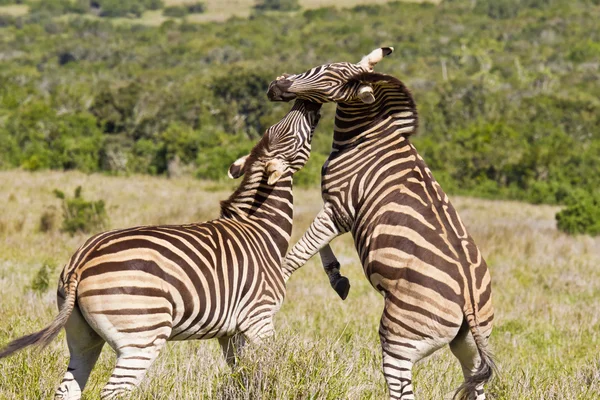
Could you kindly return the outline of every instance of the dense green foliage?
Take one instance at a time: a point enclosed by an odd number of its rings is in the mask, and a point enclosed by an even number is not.
[[[355,60],[379,45],[394,45],[397,51],[377,67],[404,80],[415,96],[420,110],[420,131],[413,142],[448,192],[520,199],[538,203],[563,203],[577,187],[592,193],[600,188],[600,38],[600,7],[597,0],[454,0],[435,5],[394,2],[384,5],[367,5],[348,10],[326,8],[295,13],[257,14],[248,19],[233,19],[225,23],[190,24],[168,21],[159,27],[113,24],[108,20],[85,17],[56,18],[45,12],[0,19],[0,158],[0,168],[65,169],[127,173],[175,174],[182,171],[213,179],[225,178],[228,164],[248,150],[266,127],[280,119],[291,105],[268,103],[265,93],[268,82],[283,72],[299,72],[326,61]],[[326,105],[315,138],[313,156],[297,181],[317,184],[320,166],[330,147],[334,106]],[[155,7],[160,2],[120,0],[119,5],[141,4],[143,8]],[[46,8],[67,0],[43,1]],[[104,13],[112,2],[98,1]],[[73,7],[84,3],[67,1]]]
[[[298,0],[259,0],[254,7],[256,10],[263,11],[291,11],[299,9],[300,7]]]
[[[582,193],[578,193],[567,200],[567,207],[556,214],[557,225],[558,229],[570,234],[590,234],[594,236],[600,235],[600,198],[599,194],[593,195]]]
[[[165,7],[163,11],[163,15],[171,17],[181,18],[191,13],[202,13],[205,11],[205,7],[204,3],[188,3],[180,5],[172,6]]]
[[[66,197],[63,191],[57,190],[54,191],[56,197],[62,200],[63,220],[61,230],[72,235],[78,232],[89,233],[99,231],[107,226],[107,214],[105,208],[105,204],[103,200],[93,201],[88,201],[83,198],[81,185],[75,189],[73,198]]]

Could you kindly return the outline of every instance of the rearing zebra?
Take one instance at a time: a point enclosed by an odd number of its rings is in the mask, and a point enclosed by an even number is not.
[[[232,362],[240,333],[251,343],[257,343],[274,333],[273,316],[283,301],[285,290],[281,261],[289,245],[293,215],[292,175],[305,164],[309,156],[312,136],[319,119],[320,104],[297,100],[288,115],[268,130],[249,155],[238,160],[230,167],[230,177],[245,175],[239,187],[221,206],[221,218],[203,223],[173,226],[145,226],[102,233],[92,237],[73,255],[61,274],[58,286],[59,315],[49,326],[38,332],[15,340],[0,351],[0,359],[30,345],[47,345],[65,327],[71,357],[67,371],[55,395],[55,399],[80,399],[83,388],[105,342],[117,352],[117,361],[112,375],[101,393],[101,399],[111,399],[136,387],[167,341],[176,340],[219,338],[219,342],[228,361]]]
[[[349,282],[339,274],[339,264],[328,244],[335,236],[351,231],[366,275],[373,287],[383,294],[385,303],[379,331],[383,353],[383,370],[392,399],[414,399],[411,370],[414,363],[446,344],[460,361],[466,381],[455,394],[462,399],[485,399],[483,384],[491,378],[493,363],[487,349],[493,318],[490,275],[485,262],[453,206],[408,138],[417,128],[418,120],[416,107],[411,95],[402,83],[394,77],[373,72],[374,65],[391,52],[393,48],[382,48],[374,51],[356,64],[336,63],[319,66],[299,75],[285,75],[272,82],[268,93],[271,100],[307,99],[318,103],[338,101],[332,151],[322,170],[322,191],[324,206],[300,241],[288,252],[283,267],[286,278],[319,251],[333,287],[344,299],[349,289]]]

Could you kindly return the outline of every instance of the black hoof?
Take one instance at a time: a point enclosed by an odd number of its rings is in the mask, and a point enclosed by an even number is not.
[[[347,277],[342,277],[338,279],[337,279],[332,286],[342,300],[344,300],[347,298],[350,288],[350,283]]]

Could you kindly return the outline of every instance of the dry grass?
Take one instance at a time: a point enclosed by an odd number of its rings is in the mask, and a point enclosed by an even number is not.
[[[19,16],[21,16],[27,14],[30,8],[26,5],[15,4],[13,5],[0,6],[0,15]]]
[[[494,299],[497,317],[492,343],[501,374],[487,387],[492,399],[600,399],[600,268],[600,238],[563,236],[555,228],[553,207],[462,198],[455,198],[454,203],[489,262],[494,285]],[[385,397],[385,385],[381,372],[377,325],[383,302],[364,277],[349,235],[336,240],[332,245],[353,285],[348,299],[343,303],[331,289],[316,260],[311,261],[291,279],[285,304],[275,320],[278,334],[272,343],[249,351],[238,370],[233,373],[225,366],[215,341],[171,343],[157,361],[133,399],[379,399]],[[50,205],[59,206],[51,192],[55,187],[70,193],[80,184],[85,198],[106,200],[112,228],[153,223],[181,223],[214,218],[218,212],[218,200],[226,198],[231,189],[190,179],[170,180],[143,176],[121,177],[49,172],[31,174],[13,171],[0,174],[0,343],[45,326],[56,315],[54,285],[42,295],[27,289],[36,272],[47,259],[62,265],[87,235],[64,235],[56,229],[44,234],[37,231],[40,218]],[[0,362],[0,399],[49,399],[65,370],[69,358],[63,334],[44,351],[28,350]],[[421,362],[415,370],[416,391],[420,399],[448,399],[461,380],[458,363],[446,349]],[[295,240],[321,207],[317,190],[300,190],[296,192]],[[86,393],[88,399],[97,398],[102,385],[107,381],[115,355],[107,347],[94,371]]]

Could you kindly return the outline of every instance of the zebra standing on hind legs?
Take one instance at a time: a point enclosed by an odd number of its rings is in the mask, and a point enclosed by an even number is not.
[[[414,363],[448,343],[461,364],[465,380],[454,396],[463,399],[485,399],[483,385],[492,376],[493,362],[486,345],[492,329],[493,314],[490,275],[485,261],[454,208],[409,139],[417,129],[418,117],[413,98],[402,82],[391,76],[372,72],[375,64],[392,52],[392,47],[375,50],[356,64],[344,62],[321,65],[301,74],[281,76],[270,85],[268,95],[271,100],[284,101],[299,98],[319,103],[337,102],[332,151],[322,170],[322,192],[324,206],[300,241],[287,253],[283,267],[286,280],[311,257],[319,251],[332,286],[343,299],[348,293],[349,281],[339,273],[339,265],[328,243],[340,234],[351,232],[365,273],[372,285],[384,296],[385,302],[379,330],[383,356],[383,369],[391,399],[414,399],[411,371]]]
[[[299,99],[282,120],[268,129],[249,155],[238,160],[230,167],[229,175],[233,177],[244,175],[244,179],[229,199],[221,203],[221,218],[209,222],[174,226],[147,226],[106,232],[93,236],[73,255],[60,276],[58,287],[59,314],[49,326],[38,332],[15,340],[0,350],[0,359],[30,345],[48,345],[65,326],[70,357],[68,368],[54,398],[64,400],[80,399],[82,391],[106,341],[117,352],[117,362],[111,377],[101,393],[101,399],[111,399],[129,392],[137,386],[167,341],[217,338],[229,363],[234,361],[234,348],[241,334],[250,343],[259,343],[274,333],[273,316],[283,301],[286,286],[280,264],[289,245],[293,216],[292,176],[309,158],[312,136],[319,119],[321,105]]]

